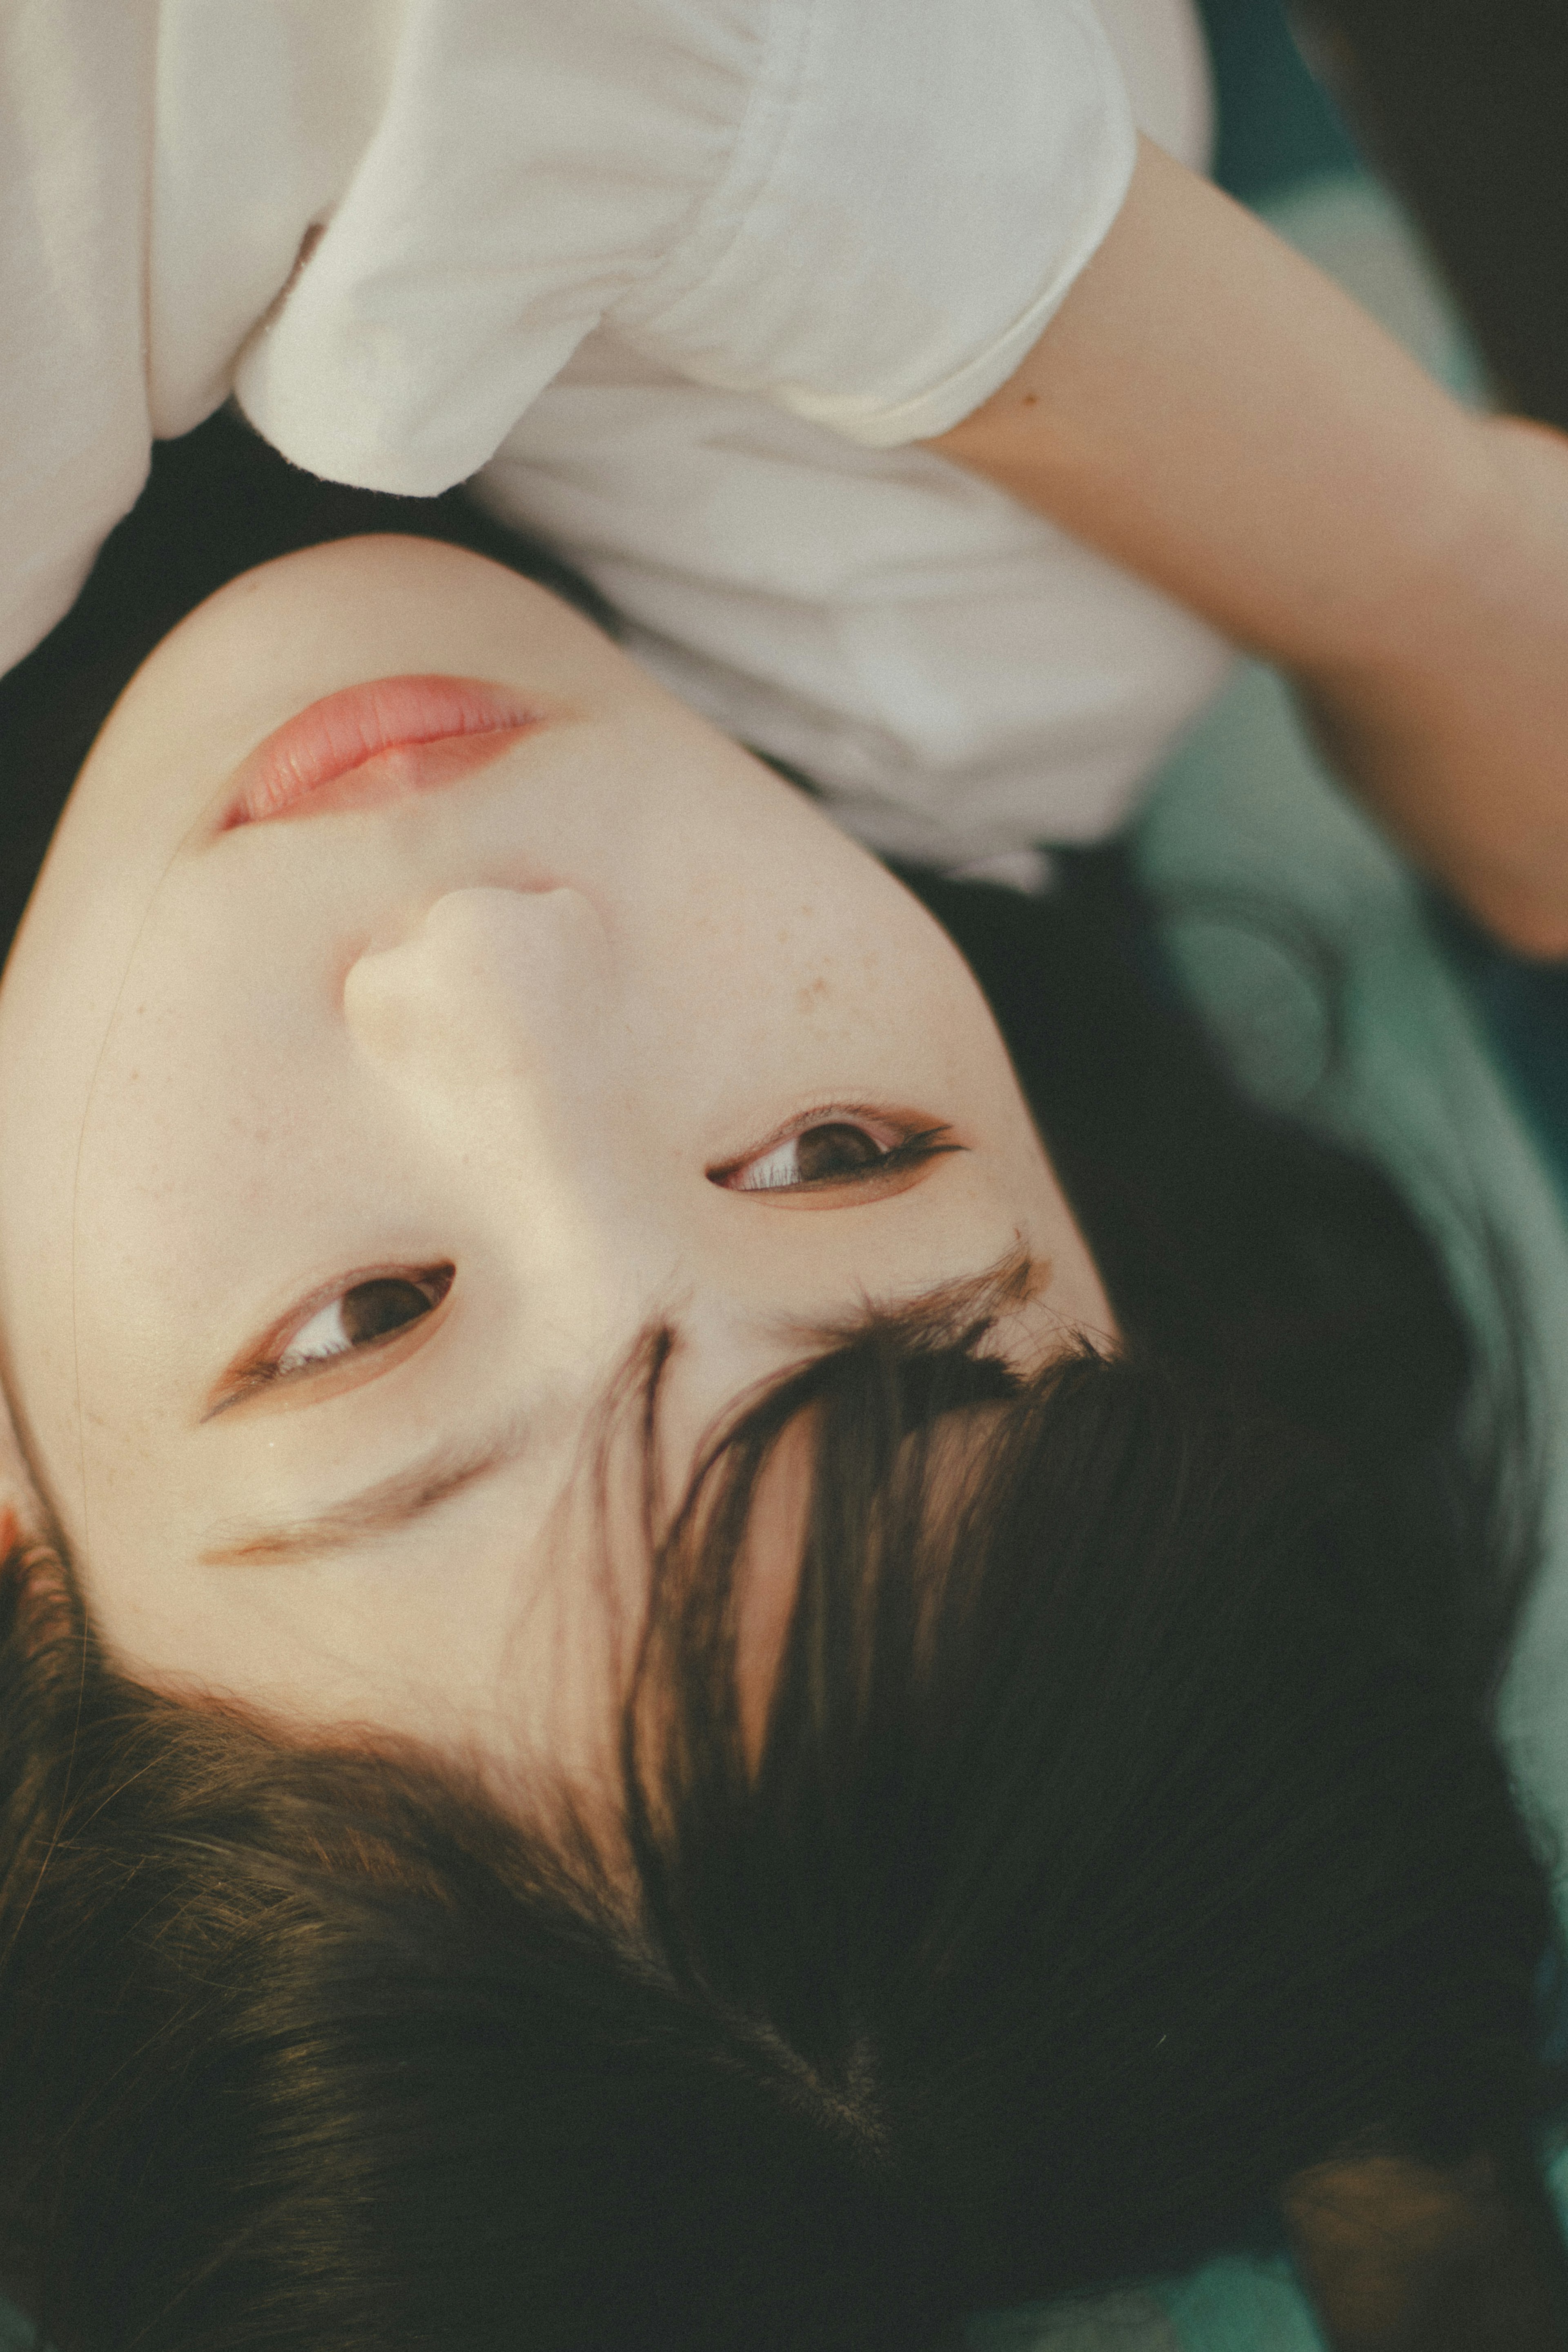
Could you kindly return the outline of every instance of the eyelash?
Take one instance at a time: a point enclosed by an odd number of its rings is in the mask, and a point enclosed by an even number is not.
[[[783,1133],[736,1160],[707,1171],[709,1180],[726,1189],[763,1192],[848,1189],[875,1181],[966,1147],[945,1139],[951,1131],[945,1124],[905,1132],[891,1144],[882,1145],[873,1128],[893,1124],[879,1114],[845,1105],[824,1105],[796,1118]],[[425,1318],[418,1313],[382,1332],[290,1364],[288,1359],[315,1321],[334,1309],[341,1310],[355,1295],[384,1283],[429,1293],[427,1313],[443,1303],[456,1272],[450,1263],[421,1269],[388,1268],[365,1273],[310,1299],[267,1345],[268,1352],[254,1360],[239,1376],[233,1397],[262,1386],[295,1380],[380,1346]],[[797,1178],[783,1183],[749,1187],[729,1181],[738,1171],[760,1163],[813,1132],[831,1126],[858,1128],[878,1149],[878,1158],[861,1169],[824,1178]]]
[[[241,1371],[227,1402],[259,1387],[289,1381],[345,1360],[391,1340],[425,1318],[417,1313],[373,1336],[291,1363],[287,1360],[316,1320],[335,1310],[341,1310],[355,1295],[384,1284],[426,1293],[429,1312],[441,1304],[455,1280],[455,1267],[447,1263],[423,1268],[390,1267],[365,1272],[319,1293],[289,1318],[287,1323]]]
[[[708,1171],[709,1181],[726,1189],[766,1193],[794,1191],[823,1192],[873,1182],[965,1147],[944,1139],[951,1133],[945,1124],[921,1129],[906,1129],[891,1143],[883,1143],[874,1130],[896,1126],[885,1114],[857,1106],[826,1103],[795,1118],[782,1132],[738,1158]],[[800,1179],[770,1185],[748,1185],[733,1181],[743,1170],[753,1168],[810,1135],[831,1127],[856,1128],[877,1147],[879,1157],[862,1168],[830,1177]]]

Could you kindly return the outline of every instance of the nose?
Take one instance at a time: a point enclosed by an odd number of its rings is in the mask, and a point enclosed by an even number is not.
[[[534,1353],[560,1342],[573,1360],[612,1360],[678,1279],[680,1209],[660,1140],[666,1088],[634,1018],[633,992],[595,905],[579,890],[468,887],[441,896],[397,942],[367,950],[343,982],[342,1009],[350,1037],[375,1083],[384,1086],[434,1152],[442,1178],[436,1195],[453,1205],[460,1228],[485,1235],[517,1274],[528,1300]]]
[[[522,1111],[530,1122],[558,1125],[575,1103],[603,1095],[623,1047],[624,1021],[618,1020],[610,943],[597,911],[581,893],[566,887],[534,891],[479,886],[450,891],[434,902],[403,939],[361,954],[345,977],[342,1003],[348,1031],[362,1053],[393,1081],[430,1108],[480,1103],[509,1127]]]

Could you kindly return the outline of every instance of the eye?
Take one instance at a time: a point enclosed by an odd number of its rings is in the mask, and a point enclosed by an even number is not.
[[[418,1271],[377,1272],[361,1277],[311,1301],[306,1310],[269,1337],[239,1372],[235,1396],[274,1381],[285,1380],[378,1346],[432,1312],[450,1289],[455,1269],[449,1265]]]
[[[270,1367],[274,1377],[282,1377],[310,1365],[344,1356],[392,1335],[431,1311],[449,1287],[450,1275],[444,1280],[432,1276],[380,1276],[353,1284],[315,1312],[306,1323],[299,1327]]]
[[[875,1117],[836,1108],[831,1116],[814,1114],[759,1152],[709,1172],[712,1181],[734,1191],[766,1192],[853,1185],[900,1172],[940,1154],[965,1148],[946,1139],[950,1132],[944,1125],[913,1130]]]

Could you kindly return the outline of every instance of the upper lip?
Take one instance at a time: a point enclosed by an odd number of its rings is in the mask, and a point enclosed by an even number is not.
[[[281,815],[388,752],[472,738],[476,760],[462,762],[465,769],[499,752],[517,733],[544,722],[551,714],[517,690],[469,677],[430,674],[378,678],[345,688],[308,706],[262,740],[235,772],[220,830]],[[388,771],[389,785],[423,781]]]

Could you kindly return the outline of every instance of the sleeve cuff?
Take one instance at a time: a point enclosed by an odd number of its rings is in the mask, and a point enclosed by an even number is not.
[[[888,407],[862,398],[815,394],[802,386],[782,386],[772,395],[779,404],[863,446],[884,448],[938,437],[972,414],[1016,373],[1065,300],[1081,272],[1103,241],[1125,200],[1136,153],[1135,135],[1128,141],[1124,169],[1108,183],[1100,213],[1047,288],[993,344],[930,389]]]
[[[772,0],[765,54],[727,168],[661,264],[613,308],[612,324],[667,367],[717,388],[759,395],[853,442],[880,448],[932,437],[956,425],[1007,381],[1039,338],[1121,209],[1135,163],[1137,136],[1118,60],[1089,0],[989,0],[983,26],[959,0]]]

